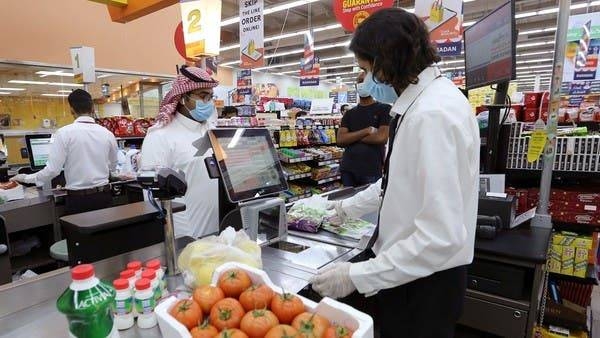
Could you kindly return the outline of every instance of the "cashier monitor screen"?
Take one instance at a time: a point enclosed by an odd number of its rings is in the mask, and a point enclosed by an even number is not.
[[[263,195],[267,195],[287,190],[287,183],[276,150],[273,145],[269,131],[265,129],[240,129],[218,129],[210,131],[210,139],[224,184],[231,202],[237,202],[252,199]]]
[[[486,16],[468,28],[464,31],[466,88],[471,89],[500,82],[509,81],[516,78],[515,58],[516,42],[516,36],[514,16],[514,1],[509,1]]]
[[[50,150],[51,140],[51,134],[44,134],[42,135],[26,135],[26,143],[28,151],[31,169],[36,170],[40,170],[45,167],[48,160]]]

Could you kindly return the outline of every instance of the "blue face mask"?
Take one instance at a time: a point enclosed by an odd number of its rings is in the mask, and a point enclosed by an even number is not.
[[[362,98],[370,97],[371,95],[371,93],[367,90],[365,88],[364,83],[358,83],[356,86],[358,96]]]
[[[381,82],[375,82],[372,72],[368,72],[365,77],[363,82],[363,86],[364,90],[369,92],[374,99],[378,101],[383,103],[394,104],[398,97],[395,90],[392,86],[385,84]]]
[[[197,106],[192,110],[188,110],[190,114],[193,119],[199,122],[205,122],[211,117],[215,110],[214,101],[212,99],[207,102],[200,100],[195,100]]]

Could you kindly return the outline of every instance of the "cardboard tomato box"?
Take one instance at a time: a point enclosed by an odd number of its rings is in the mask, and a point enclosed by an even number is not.
[[[524,105],[528,108],[539,108],[539,107],[541,103],[542,93],[540,92],[528,92],[530,93],[525,93],[524,98]]]
[[[323,316],[333,323],[341,323],[354,331],[352,338],[374,338],[374,333],[373,320],[370,316],[355,309],[348,305],[326,297],[317,303],[298,295],[306,307],[306,311],[316,313]],[[158,305],[155,310],[162,336],[166,338],[191,338],[192,336],[186,327],[169,314],[169,310],[173,307],[178,300],[176,297],[169,297]],[[211,285],[216,285],[221,274],[228,270],[236,268],[246,271],[254,284],[265,284],[277,293],[282,294],[283,290],[272,282],[265,271],[254,268],[240,263],[230,262],[222,265],[216,268],[213,274]]]
[[[550,212],[553,220],[566,223],[587,224],[587,225],[600,226],[600,214],[587,213],[581,212],[554,211]]]
[[[539,112],[539,109],[537,108],[525,108],[523,115],[523,121],[526,122],[534,122],[537,120]]]

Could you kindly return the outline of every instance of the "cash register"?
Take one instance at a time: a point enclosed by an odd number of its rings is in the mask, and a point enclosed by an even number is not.
[[[276,196],[288,188],[278,155],[268,130],[260,128],[240,128],[236,129],[217,129],[209,131],[209,138],[214,154],[213,158],[206,161],[210,176],[219,178],[222,188],[218,203],[232,206],[220,221],[220,229],[231,226],[237,229],[244,229],[249,236],[261,245],[264,269],[267,271],[272,270],[291,275],[296,271],[301,279],[306,280],[320,268],[342,257],[354,249],[321,242],[289,234],[287,228],[286,207],[283,199]]]

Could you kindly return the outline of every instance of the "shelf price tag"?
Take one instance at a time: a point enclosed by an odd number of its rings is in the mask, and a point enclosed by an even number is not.
[[[548,137],[547,133],[545,129],[545,125],[542,120],[538,120],[535,125],[535,128],[529,140],[527,155],[527,161],[530,163],[537,161],[540,157],[545,147]]]
[[[186,53],[187,57],[215,56],[219,54],[220,40],[220,33],[221,9],[222,5],[221,0],[180,0],[180,4],[183,27],[183,33]]]

